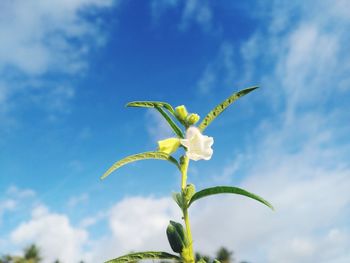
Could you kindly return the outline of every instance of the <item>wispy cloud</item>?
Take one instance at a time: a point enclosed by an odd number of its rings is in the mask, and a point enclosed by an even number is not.
[[[12,213],[20,210],[24,207],[26,202],[31,202],[35,196],[36,194],[33,190],[29,189],[21,189],[13,185],[13,186],[8,187],[3,196],[1,196],[0,201],[0,225],[2,222],[3,216],[7,214],[8,213]]]
[[[350,144],[339,147],[336,142],[338,133],[332,122],[332,117],[326,120],[309,115],[290,125],[282,128],[277,124],[261,128],[258,133],[260,143],[250,146],[250,168],[246,173],[246,178],[238,185],[259,194],[275,204],[276,212],[270,212],[259,204],[237,197],[220,197],[219,206],[217,200],[205,200],[197,206],[193,206],[194,232],[198,237],[197,248],[203,251],[210,251],[223,244],[237,250],[240,259],[267,262],[345,262],[349,259],[346,251],[350,238],[349,234],[350,230],[346,220],[349,214],[350,195],[347,190],[350,186],[350,169],[345,158],[350,150]],[[212,231],[206,231],[210,222],[216,222],[215,227],[211,227]],[[232,235],[227,235],[226,229],[232,230]],[[305,128],[297,130],[292,125]],[[326,246],[329,253],[323,253]]]
[[[224,202],[229,206],[229,200],[221,202],[219,208],[208,201],[198,209],[197,219],[194,223],[197,235],[206,234],[197,245],[205,252],[224,243],[233,245],[245,259],[267,262],[346,262],[350,260],[346,249],[350,241],[350,230],[346,220],[349,215],[350,196],[347,190],[350,186],[348,157],[350,150],[350,143],[346,136],[350,131],[350,127],[345,124],[349,117],[349,104],[341,103],[342,97],[349,95],[346,87],[350,85],[348,74],[350,53],[347,47],[350,36],[346,28],[350,21],[349,12],[342,11],[343,1],[334,5],[329,1],[321,1],[316,4],[306,1],[287,4],[272,3],[268,16],[264,13],[256,14],[262,22],[261,26],[241,48],[241,53],[244,63],[241,81],[258,80],[266,87],[262,99],[271,103],[272,117],[262,120],[253,140],[256,144],[247,146],[250,150],[245,154],[250,155],[251,167],[241,185],[249,189],[260,193],[275,204],[277,209],[276,213],[270,214],[256,208],[248,211],[248,202],[236,205],[229,212],[224,207]],[[218,226],[212,231],[205,231],[210,220],[219,220]],[[228,237],[224,227],[233,229],[234,237]],[[296,14],[295,18],[290,19],[289,13]],[[235,160],[227,169],[234,167]]]
[[[202,26],[203,29],[208,31],[211,27],[212,19],[212,14],[210,6],[208,1],[188,0],[190,1],[185,1],[185,4],[182,16],[181,25],[180,23],[180,28],[184,30],[188,27],[191,22],[194,22]]]
[[[96,214],[91,216],[89,216],[84,218],[80,221],[79,226],[85,229],[95,225],[98,222],[102,220],[107,218],[108,216],[108,212],[101,211]]]
[[[36,194],[33,190],[29,189],[21,189],[16,186],[13,185],[8,188],[6,192],[8,194],[6,195],[12,196],[19,199],[26,198],[34,197]]]
[[[112,7],[116,1],[108,0],[98,1],[92,0],[52,1],[48,4],[44,1],[9,1],[5,0],[0,3],[0,36],[1,40],[0,51],[0,74],[2,81],[0,85],[0,100],[2,112],[15,98],[31,91],[31,98],[42,101],[49,100],[48,106],[57,109],[64,109],[63,104],[74,96],[74,87],[64,81],[64,77],[83,73],[88,65],[87,57],[91,49],[99,46],[104,43],[106,36],[102,29],[103,24],[96,14],[95,19],[87,19],[85,14]],[[48,74],[55,76],[55,81],[45,79]]]
[[[315,262],[326,263],[330,262],[345,263],[350,261],[348,250],[350,242],[350,230],[348,220],[350,213],[350,168],[349,164],[350,144],[348,137],[350,130],[348,123],[350,111],[348,103],[341,103],[341,98],[349,92],[350,80],[348,75],[350,56],[348,49],[350,14],[346,1],[309,1],[294,1],[289,3],[269,2],[258,12],[252,9],[252,14],[262,23],[254,34],[233,53],[234,45],[226,41],[219,50],[218,54],[203,72],[203,92],[214,92],[214,84],[241,76],[237,81],[243,82],[252,80],[261,82],[266,88],[260,91],[261,103],[271,110],[271,114],[264,118],[250,135],[253,142],[242,149],[242,154],[222,167],[223,176],[216,181],[228,181],[242,163],[249,168],[244,170],[245,175],[238,185],[262,196],[273,203],[276,208],[274,212],[254,201],[235,196],[223,196],[204,199],[193,205],[191,212],[196,250],[211,254],[220,246],[224,245],[235,250],[239,259],[258,262],[291,262],[306,263]],[[115,203],[104,213],[91,214],[75,226],[66,214],[52,212],[43,206],[34,208],[31,218],[23,221],[12,230],[11,238],[1,241],[19,245],[28,242],[38,242],[49,259],[58,257],[67,261],[84,259],[88,262],[99,262],[135,249],[169,249],[164,231],[169,219],[181,220],[175,203],[169,198],[137,197],[133,196]],[[157,112],[150,113],[149,133],[156,140],[170,136],[170,130]],[[100,238],[92,238],[87,228],[105,219],[108,231]],[[2,202],[4,213],[10,213],[14,204]],[[242,56],[242,69],[235,66],[235,56]],[[180,5],[178,1],[167,1],[172,6]],[[292,21],[290,13],[296,14]]]
[[[14,209],[15,209],[16,205],[16,201],[12,199],[4,199],[6,200],[1,200],[0,203],[0,225],[1,223],[3,214],[8,211],[10,211]]]
[[[247,42],[241,47],[244,60],[242,75],[247,77],[242,79],[256,79],[262,82],[269,90],[268,96],[275,106],[285,105],[288,121],[296,111],[308,106],[320,106],[329,101],[335,95],[341,95],[350,85],[348,74],[350,53],[347,46],[350,37],[347,29],[350,22],[350,14],[343,11],[344,1],[333,2],[325,0],[315,4],[310,1],[298,1],[288,4],[280,4],[276,0],[270,7],[270,13],[257,15],[258,21],[269,21],[262,24]],[[297,14],[292,18],[287,14]]]
[[[1,68],[4,70],[13,68],[17,69],[21,72],[30,75],[40,75],[53,70],[59,70],[65,72],[75,73],[83,68],[85,63],[82,56],[88,52],[89,46],[82,41],[87,38],[96,38],[96,41],[89,41],[89,44],[100,44],[104,35],[100,35],[98,23],[91,22],[82,16],[81,12],[91,9],[110,7],[114,1],[106,0],[101,1],[89,0],[75,0],[73,1],[51,1],[49,5],[43,1],[27,1],[23,3],[20,1],[2,1],[1,6],[1,21],[0,32],[2,43],[0,48]],[[73,44],[72,38],[76,40],[76,44]]]
[[[350,239],[348,227],[346,223],[349,214],[347,210],[350,200],[347,190],[350,186],[349,167],[334,165],[332,161],[338,154],[336,149],[328,149],[326,154],[318,149],[322,134],[297,152],[290,152],[282,147],[287,139],[285,131],[277,129],[273,134],[267,130],[263,141],[255,148],[254,163],[249,171],[250,175],[240,185],[263,196],[272,202],[277,210],[273,212],[254,201],[238,197],[222,196],[199,201],[193,205],[191,213],[196,249],[206,253],[212,253],[220,246],[224,245],[235,250],[239,259],[267,262],[311,262],[315,260],[326,263],[332,260],[342,263],[349,260],[347,250]],[[164,231],[170,218],[181,222],[179,210],[171,198],[129,197],[117,202],[109,208],[107,213],[99,213],[94,217],[86,217],[79,226],[74,226],[67,215],[50,212],[47,207],[40,205],[33,209],[31,219],[21,223],[12,231],[10,242],[21,246],[34,241],[42,248],[47,260],[58,258],[64,259],[68,263],[84,258],[88,262],[99,262],[133,250],[160,249],[170,251]],[[87,228],[101,220],[108,220],[108,229],[104,236],[96,239],[89,235]],[[232,235],[226,234],[229,228]],[[320,165],[315,168],[315,162]],[[277,143],[270,142],[276,139]],[[316,160],[322,160],[320,164]]]
[[[186,1],[180,0],[153,0],[151,3],[151,13],[154,21],[156,22],[167,12],[173,9],[180,10],[181,15],[178,19],[178,26],[179,30],[187,30],[190,26],[194,24],[199,26],[205,31],[210,31],[212,28],[213,17],[213,13],[210,5],[210,1],[204,0],[206,1],[190,0]]]
[[[223,86],[231,86],[235,84],[235,80],[237,72],[237,67],[235,61],[236,53],[233,44],[227,42],[223,42],[220,47],[217,56],[213,60],[208,63],[197,84],[198,89],[201,94],[206,95],[210,94],[216,90]]]
[[[71,197],[68,201],[68,206],[72,208],[73,208],[78,205],[80,204],[84,204],[84,203],[88,202],[89,198],[89,195],[85,193],[82,194],[77,196],[75,196]]]

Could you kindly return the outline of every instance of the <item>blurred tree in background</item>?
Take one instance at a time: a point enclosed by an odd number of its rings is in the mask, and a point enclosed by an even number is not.
[[[32,244],[24,250],[24,261],[22,262],[31,263],[37,263],[41,262],[40,250],[39,249],[35,244]]]
[[[0,259],[0,263],[38,263],[42,262],[42,258],[40,253],[40,249],[34,244],[32,244],[24,249],[23,256],[3,255]],[[222,246],[216,253],[214,257],[213,257],[199,253],[196,253],[195,258],[196,256],[196,262],[200,260],[200,259],[204,259],[206,262],[211,263],[216,259],[222,263],[236,263],[233,256],[233,252]],[[52,263],[64,263],[57,259]],[[242,261],[238,263],[249,263],[246,261]],[[84,263],[84,261],[80,261],[79,263]],[[166,263],[161,261],[160,263]]]
[[[234,262],[233,253],[233,252],[223,247],[222,247],[217,251],[216,255],[216,259],[223,263],[229,263]]]
[[[33,244],[24,249],[24,251],[23,256],[17,256],[9,255],[5,255],[0,258],[0,263],[40,263],[41,261],[40,251],[38,247],[34,244]]]
[[[236,262],[233,256],[233,251],[231,251],[224,247],[222,247],[216,252],[215,257],[213,257],[199,253],[197,252],[195,256],[196,258],[196,262],[200,260],[200,259],[204,259],[206,262],[211,263],[216,259],[222,263],[236,263]],[[250,263],[246,261],[245,261],[241,261],[238,263]]]

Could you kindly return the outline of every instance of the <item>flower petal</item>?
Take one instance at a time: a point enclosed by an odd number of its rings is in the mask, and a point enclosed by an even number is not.
[[[182,145],[186,147],[186,155],[189,159],[197,161],[202,159],[206,160],[210,159],[213,153],[213,151],[211,147],[214,143],[214,139],[211,137],[204,135],[202,135],[200,131],[197,127],[193,126],[192,126],[187,129],[186,134],[186,139],[181,139],[180,142]]]
[[[169,138],[167,139],[158,141],[158,151],[163,152],[170,154],[176,151],[180,145],[180,139],[176,138]]]
[[[201,133],[198,128],[194,126],[190,126],[186,131],[186,139],[188,139],[192,138],[197,135],[201,135]]]

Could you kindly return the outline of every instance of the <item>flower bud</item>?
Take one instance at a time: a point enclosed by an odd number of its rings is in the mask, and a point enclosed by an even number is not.
[[[172,221],[171,220],[167,228],[166,232],[168,239],[170,245],[174,252],[181,253],[185,247],[188,247],[188,242],[185,231],[182,225],[179,223]]]
[[[193,113],[189,114],[186,118],[186,121],[189,126],[193,125],[199,121],[200,117],[199,115],[195,113]]]
[[[175,111],[176,115],[179,120],[182,121],[186,120],[186,118],[188,114],[186,107],[183,105],[181,105],[177,107],[176,106]]]
[[[177,138],[169,138],[167,139],[166,139],[158,141],[158,151],[168,153],[166,154],[171,154],[177,150],[180,145],[180,140]]]
[[[185,187],[184,192],[184,197],[187,202],[189,202],[195,193],[196,192],[195,190],[195,186],[193,184],[189,184]]]

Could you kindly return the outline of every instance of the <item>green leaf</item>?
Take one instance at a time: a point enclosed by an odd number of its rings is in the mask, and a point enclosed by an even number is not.
[[[225,186],[216,186],[218,187],[207,188],[195,193],[191,199],[188,205],[189,206],[195,201],[204,197],[217,194],[236,194],[245,196],[251,198],[264,204],[273,210],[274,210],[273,206],[267,201],[259,196],[237,187]]]
[[[235,93],[234,93],[224,101],[218,105],[211,111],[209,112],[203,120],[198,127],[201,132],[203,132],[210,123],[216,118],[229,106],[238,99],[243,96],[258,88],[259,87],[255,86],[253,87],[247,88]]]
[[[177,166],[180,171],[181,171],[181,169],[176,159],[169,155],[169,154],[162,152],[143,152],[145,153],[141,153],[129,156],[123,159],[118,161],[111,166],[103,175],[101,179],[107,178],[106,177],[116,170],[125,165],[129,163],[141,160],[148,159],[152,159],[165,160],[169,161]]]
[[[123,263],[136,262],[142,260],[152,259],[170,260],[181,261],[181,258],[175,255],[164,252],[157,252],[150,251],[146,252],[142,252],[132,253],[113,259],[105,262],[106,263]]]
[[[183,197],[181,193],[176,192],[175,191],[172,195],[173,200],[177,203],[180,208],[183,209],[184,207]]]
[[[163,109],[163,108],[167,109],[175,118],[175,112],[171,105],[165,102],[153,101],[133,101],[135,102],[130,102],[125,106],[130,107],[137,107],[154,108],[163,116],[173,130],[180,138],[184,138],[184,136],[181,130],[177,125],[171,118]]]
[[[184,136],[181,130],[177,125],[164,110],[160,107],[157,106],[155,107],[165,119],[168,123],[175,133],[176,134],[181,138],[184,138]]]
[[[175,116],[175,112],[171,105],[165,102],[153,101],[132,101],[134,102],[130,102],[125,106],[130,107],[144,107],[148,108],[163,107],[168,110],[171,114]]]

